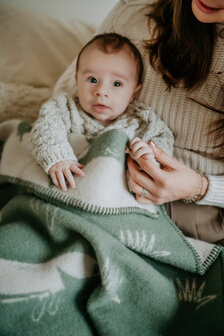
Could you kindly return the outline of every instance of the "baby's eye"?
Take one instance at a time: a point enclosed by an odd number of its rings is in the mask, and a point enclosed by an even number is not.
[[[116,87],[120,87],[121,85],[121,83],[117,81],[115,81],[113,85]]]
[[[91,83],[97,83],[97,82],[96,78],[92,77],[91,77],[87,80]]]

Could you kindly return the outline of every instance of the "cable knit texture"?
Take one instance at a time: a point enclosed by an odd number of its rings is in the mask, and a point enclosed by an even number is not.
[[[148,6],[151,0],[122,0],[116,5],[105,20],[97,33],[113,31],[125,35],[133,41],[139,49],[143,57],[145,72],[144,70],[143,86],[138,99],[146,104],[151,106],[159,117],[165,122],[172,131],[175,137],[174,148],[174,155],[178,160],[195,169],[209,175],[209,189],[207,194],[199,204],[214,204],[214,199],[217,206],[224,206],[224,164],[215,158],[223,151],[223,147],[214,149],[217,139],[209,135],[214,123],[220,118],[220,113],[224,113],[224,25],[220,24],[217,25],[217,38],[210,72],[207,78],[199,88],[188,91],[183,88],[172,88],[168,91],[167,86],[162,79],[161,75],[152,68],[149,63],[149,57],[142,42],[150,39],[150,32],[146,15],[148,12]],[[61,77],[55,87],[54,92],[58,94],[62,89],[72,93],[75,89],[74,65],[75,60]],[[223,185],[221,191],[219,185]]]
[[[136,135],[146,142],[151,139],[168,153],[172,156],[174,139],[172,133],[165,124],[154,112],[151,108],[142,103],[135,101],[129,105],[126,111],[118,118],[114,121],[108,124],[103,124],[92,117],[82,110],[78,102],[78,98],[74,99],[64,93],[56,98],[45,103],[41,108],[38,120],[35,123],[31,132],[31,152],[46,172],[48,172],[49,168],[56,163],[63,160],[77,160],[76,156],[71,146],[68,141],[68,133],[74,133],[77,135],[84,135],[88,140],[95,136],[99,135],[112,129],[119,129],[126,133],[130,140]]]

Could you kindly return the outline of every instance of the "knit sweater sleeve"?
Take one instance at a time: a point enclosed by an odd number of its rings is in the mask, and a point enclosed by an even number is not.
[[[208,175],[209,185],[208,190],[204,198],[198,202],[196,203],[202,205],[207,205],[219,207],[224,208],[224,176],[214,176]]]
[[[69,144],[67,134],[71,132],[71,104],[70,99],[64,94],[62,94],[56,98],[45,103],[42,107],[40,111],[38,120],[35,123],[31,131],[31,151],[33,155],[37,161],[42,167],[47,174],[51,166],[58,162],[65,160],[77,160],[72,148]]]
[[[172,156],[173,152],[174,137],[173,134],[166,124],[166,123],[161,120],[155,113],[153,109],[138,101],[134,109],[134,115],[139,117],[141,121],[139,127],[136,131],[136,136],[140,137],[143,141],[147,142],[151,140],[158,146],[168,153],[168,154]]]

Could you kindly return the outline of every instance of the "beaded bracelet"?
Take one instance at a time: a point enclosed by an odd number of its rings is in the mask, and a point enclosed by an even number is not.
[[[186,203],[194,203],[201,200],[205,195],[207,191],[206,189],[205,193],[202,193],[204,188],[204,178],[206,178],[208,180],[207,176],[203,175],[200,171],[197,171],[198,175],[197,183],[196,184],[194,195],[190,196],[190,197],[183,200],[185,204]]]

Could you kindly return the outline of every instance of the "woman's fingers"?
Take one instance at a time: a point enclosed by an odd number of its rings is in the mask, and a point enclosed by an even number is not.
[[[155,192],[156,194],[156,186],[150,177],[140,170],[139,169],[138,165],[130,158],[128,165],[129,166],[128,181],[128,185],[129,191],[136,195],[136,199],[137,201],[142,204],[159,204],[158,200],[157,199],[154,195]]]
[[[144,183],[142,180],[142,179],[145,175],[147,177],[143,180],[148,180],[149,177],[154,180],[160,180],[164,178],[164,171],[151,159],[147,160],[143,157],[140,157],[135,164],[131,163],[131,167],[133,167],[133,171],[135,171],[135,173],[137,173],[136,166],[140,165],[138,170],[142,172],[143,174],[135,174],[141,179],[137,181],[141,184],[141,180]]]
[[[163,165],[160,169],[152,160],[145,160],[141,158],[137,160],[138,164],[129,157],[127,161],[130,176],[130,180],[133,184],[134,192],[140,197],[138,189],[135,185],[145,188],[149,192],[145,198],[150,199],[155,204],[160,204],[181,199],[186,199],[201,193],[201,179],[199,174],[182,163],[172,158],[159,148],[154,150],[154,154],[157,160]],[[207,189],[207,184],[205,184],[205,193]]]
[[[143,171],[149,175],[153,180],[158,182],[162,182],[166,179],[167,175],[167,173],[175,170],[182,166],[182,164],[175,159],[169,156],[167,153],[157,146],[151,141],[149,143],[153,151],[154,157],[156,160],[160,165],[160,166],[156,164],[154,160],[145,160],[144,156],[143,156],[136,160],[139,165]]]
[[[149,141],[149,143],[148,143],[152,149],[154,154],[155,159],[166,169],[176,169],[180,164],[180,162],[175,159],[167,154],[166,152],[156,145],[155,144],[153,141]]]
[[[140,173],[141,169],[139,165],[129,156],[127,158],[127,163],[129,171],[129,172],[132,176],[132,172],[133,173],[135,172]]]
[[[145,173],[135,161],[130,157],[127,158],[127,163],[129,171],[129,185],[133,193],[140,196],[142,192],[143,187],[144,188],[148,191],[148,193],[145,197],[151,200],[152,199],[152,195],[150,195],[154,192],[155,186],[155,185],[151,177]]]
[[[151,200],[152,196],[149,191],[148,191],[134,182],[130,176],[130,174],[127,175],[128,183],[128,188],[130,192],[136,195],[136,199],[139,203],[146,204],[151,204],[152,202]]]
[[[143,198],[140,196],[136,195],[136,199],[139,203],[147,205],[145,204],[153,204],[153,202],[149,199],[145,197]]]

